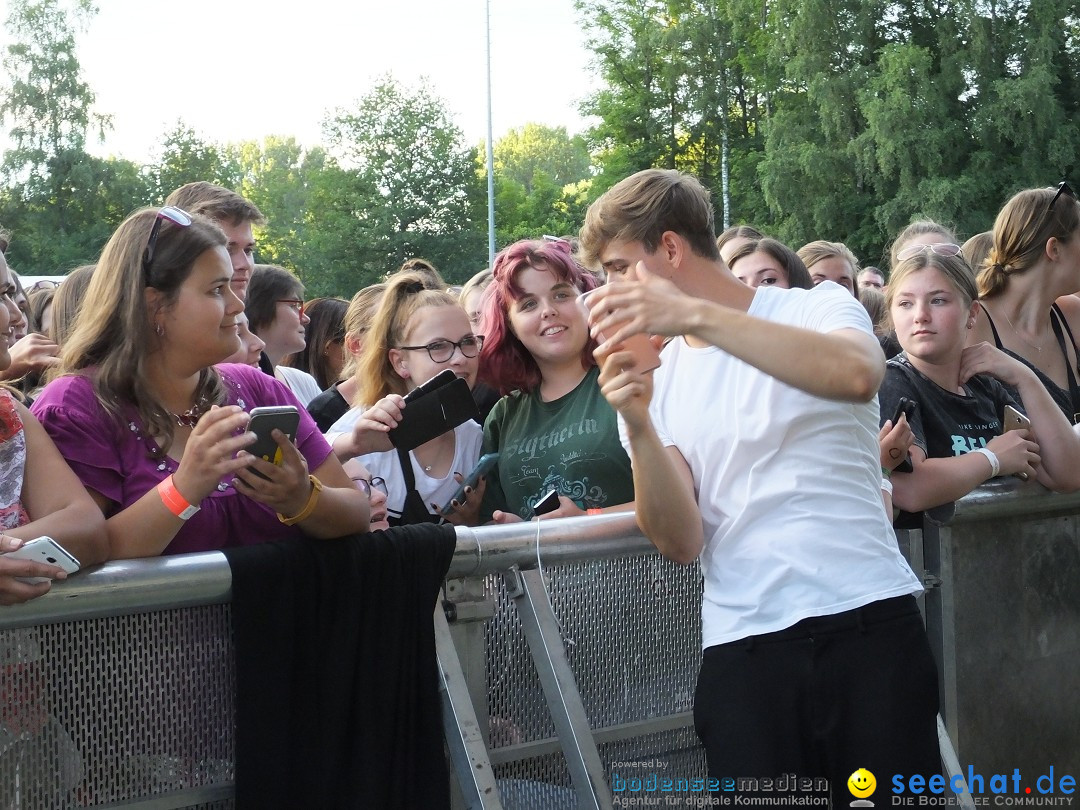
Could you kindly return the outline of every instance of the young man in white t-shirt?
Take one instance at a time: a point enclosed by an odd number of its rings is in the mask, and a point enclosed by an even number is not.
[[[828,282],[810,290],[750,289],[733,276],[716,251],[710,194],[693,178],[674,171],[645,170],[617,184],[590,207],[580,241],[585,259],[603,265],[611,282],[591,299],[592,327],[607,338],[598,350],[603,391],[619,415],[621,437],[633,461],[637,523],[665,556],[687,564],[700,557],[705,584],[702,611],[704,656],[695,699],[695,721],[717,792],[728,792],[734,778],[828,777],[835,804],[851,802],[846,779],[860,767],[871,771],[884,788],[894,774],[940,773],[936,738],[937,676],[914,597],[922,587],[899,551],[880,497],[877,392],[885,361],[863,308],[845,289]],[[612,347],[639,332],[672,337],[655,373],[636,373],[630,355]]]

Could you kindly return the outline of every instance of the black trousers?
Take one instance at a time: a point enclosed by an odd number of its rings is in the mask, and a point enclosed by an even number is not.
[[[788,774],[802,779],[827,777],[834,807],[847,807],[854,798],[846,781],[859,767],[869,770],[877,780],[876,795],[869,797],[878,808],[890,802],[893,774],[921,774],[927,778],[941,771],[936,728],[938,705],[937,672],[914,597],[906,596],[883,600],[840,614],[806,619],[787,629],[705,649],[696,692],[694,713],[697,732],[706,749],[709,776],[722,781],[721,795],[732,796],[732,780],[755,777],[774,779]],[[742,793],[758,795],[746,781]]]

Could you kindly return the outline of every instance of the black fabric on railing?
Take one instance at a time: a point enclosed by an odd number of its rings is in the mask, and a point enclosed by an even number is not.
[[[240,810],[310,807],[361,808],[449,808],[449,800],[432,617],[440,587],[455,549],[454,527],[423,524],[336,540],[308,540],[225,549],[233,577],[232,617],[237,671],[236,807]]]

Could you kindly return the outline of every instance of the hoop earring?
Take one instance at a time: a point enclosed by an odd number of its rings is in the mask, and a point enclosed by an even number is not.
[[[160,338],[164,337],[165,333],[164,327],[158,322],[155,326],[155,334]]]

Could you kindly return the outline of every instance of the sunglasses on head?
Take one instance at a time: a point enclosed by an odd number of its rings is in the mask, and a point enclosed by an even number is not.
[[[180,227],[187,227],[191,225],[192,221],[191,215],[176,206],[166,206],[159,210],[149,235],[143,256],[142,267],[146,284],[149,285],[150,269],[154,256],[162,222],[167,220]]]
[[[1062,195],[1066,195],[1070,198],[1075,200],[1076,199],[1074,191],[1064,179],[1056,186],[1056,192],[1049,204],[1047,208],[1048,212],[1053,210],[1055,204]]]
[[[951,243],[941,243],[937,244],[913,244],[906,247],[899,251],[897,255],[898,261],[904,261],[913,257],[927,250],[944,257],[963,256],[962,248],[958,245]]]

